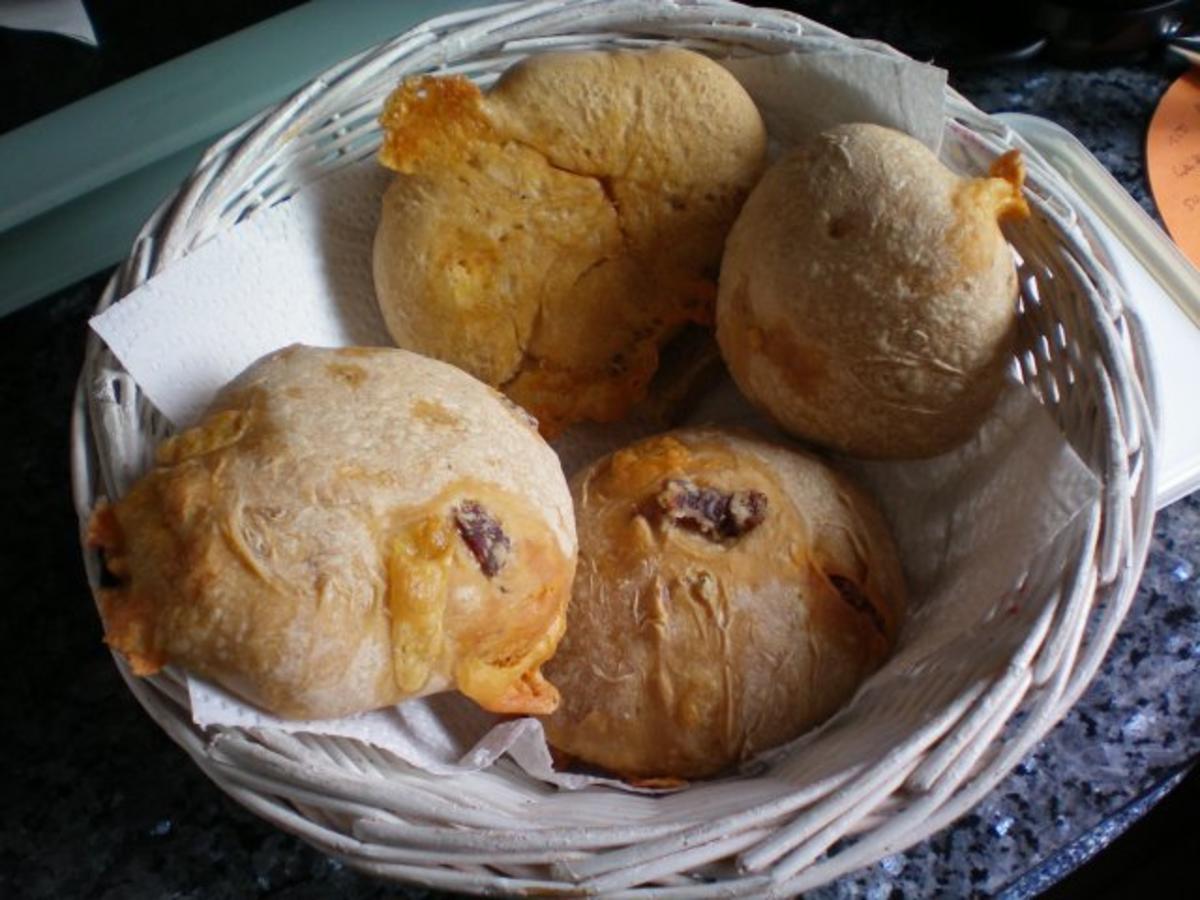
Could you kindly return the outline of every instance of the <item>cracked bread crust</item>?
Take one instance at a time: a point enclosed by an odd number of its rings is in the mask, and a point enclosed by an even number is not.
[[[615,421],[641,398],[658,365],[659,346],[687,323],[711,324],[717,269],[725,235],[764,163],[765,131],[755,105],[733,77],[709,59],[687,51],[665,50],[543,54],[511,68],[486,96],[464,77],[408,79],[389,99],[381,119],[386,135],[379,159],[399,174],[385,196],[373,254],[378,302],[397,344],[454,363],[502,390],[538,417],[543,433],[552,436],[576,420]]]
[[[815,457],[747,435],[711,429],[682,429],[635,443],[593,464],[571,480],[580,550],[564,639],[545,671],[562,692],[562,705],[543,722],[552,747],[628,779],[660,782],[707,777],[795,737],[832,715],[888,656],[901,628],[906,594],[899,559],[883,517],[865,493]]]

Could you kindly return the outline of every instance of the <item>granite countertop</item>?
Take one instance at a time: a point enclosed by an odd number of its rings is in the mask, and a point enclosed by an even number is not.
[[[79,559],[78,530],[69,494],[68,417],[75,378],[81,366],[86,322],[106,279],[101,274],[0,321],[1,502],[11,515],[0,566],[5,593],[0,703],[7,734],[0,744],[0,767],[6,773],[0,811],[0,897],[396,897],[398,889],[366,878],[251,816],[217,790],[147,717],[124,686],[104,646]],[[1043,889],[1104,844],[1178,782],[1200,749],[1200,497],[1191,495],[1160,513],[1137,599],[1097,678],[1075,709],[971,814],[923,843],[814,894],[819,897],[971,896],[1027,897]],[[1061,69],[1041,62],[956,72],[952,84],[986,111],[1025,111],[1055,120],[1074,132],[1151,212],[1144,176],[1141,141],[1154,103],[1175,71],[1160,61],[1087,72]],[[902,13],[877,11],[867,2],[795,3],[793,7],[851,33],[881,38],[926,59],[953,37],[931,4],[915,4]],[[404,897],[438,896],[419,889],[405,889]]]

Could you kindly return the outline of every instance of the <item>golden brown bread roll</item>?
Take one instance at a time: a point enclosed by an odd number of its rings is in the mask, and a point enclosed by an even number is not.
[[[380,121],[386,132],[379,159],[399,173],[384,198],[374,249],[374,277],[381,310],[396,344],[454,363],[505,392],[537,416],[547,436],[578,420],[615,421],[641,397],[657,366],[659,345],[687,322],[711,324],[718,264],[726,234],[763,165],[766,134],[756,106],[734,78],[713,61],[682,49],[539,54],[508,70],[485,96],[465,77],[409,79],[390,97]]]
[[[768,171],[747,202],[726,244],[720,283],[716,331],[727,365],[744,394],[793,434],[863,457],[920,457],[946,451],[973,433],[992,406],[1011,358],[1016,320],[1016,278],[1012,254],[996,221],[1029,213],[1021,194],[1023,170],[1016,151],[999,159],[989,178],[961,178],[948,170],[924,145],[902,133],[875,125],[838,126],[795,148]]]
[[[865,494],[815,458],[759,439],[713,430],[682,430],[642,441],[605,458],[571,480],[581,550],[565,637],[546,673],[562,690],[563,704],[544,723],[552,746],[632,780],[704,777],[794,737],[831,715],[890,653],[906,603],[902,573],[885,522]]]
[[[524,413],[487,386],[448,365],[396,349],[326,349],[292,346],[259,360],[221,391],[202,422],[161,444],[156,466],[119,501],[96,512],[89,540],[102,549],[119,586],[99,592],[107,642],[126,656],[137,674],[151,674],[167,662],[180,664],[287,718],[316,718],[348,714],[455,687],[489,710],[510,713],[549,712],[558,694],[539,672],[561,637],[575,560],[575,537],[569,493],[557,459]]]

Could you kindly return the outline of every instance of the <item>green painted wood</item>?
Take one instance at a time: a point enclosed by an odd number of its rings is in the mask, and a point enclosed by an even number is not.
[[[127,252],[139,226],[167,192],[179,183],[198,159],[201,149],[235,126],[278,101],[328,67],[433,17],[478,4],[477,0],[311,0],[307,4],[257,24],[106,89],[0,137],[0,316],[120,260]]]
[[[72,200],[0,235],[0,314],[8,313],[122,260],[129,252],[137,232],[162,200],[198,162],[208,142],[204,142],[157,161]]]

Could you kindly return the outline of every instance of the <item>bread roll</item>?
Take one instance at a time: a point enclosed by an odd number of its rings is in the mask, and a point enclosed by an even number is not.
[[[631,780],[705,777],[801,734],[837,710],[891,651],[906,601],[902,573],[887,527],[870,500],[852,484],[813,457],[758,439],[712,430],[682,430],[637,443],[602,460],[571,479],[581,549],[565,639],[546,671],[563,692],[562,706],[544,722],[552,746]]]
[[[385,196],[374,248],[374,278],[382,314],[397,344],[453,363],[502,390],[534,414],[548,436],[577,420],[616,421],[640,398],[656,368],[660,344],[687,322],[711,324],[716,292],[716,274],[726,234],[763,165],[766,133],[755,105],[733,77],[713,61],[682,49],[537,54],[507,71],[485,96],[465,77],[411,79],[390,96],[381,120],[386,132],[379,159],[399,173]]]
[[[507,713],[549,712],[558,694],[539,672],[561,637],[575,560],[575,537],[569,493],[557,459],[522,412],[488,387],[448,365],[395,349],[321,349],[293,346],[259,360],[221,391],[202,422],[161,444],[156,466],[119,501],[98,510],[91,523],[89,541],[102,549],[118,586],[101,590],[99,600],[108,643],[127,657],[136,674],[151,674],[167,662],[179,664],[286,718],[332,718],[455,687],[487,709]]]
[[[717,337],[729,368],[743,393],[792,434],[862,457],[922,457],[946,451],[973,434],[995,401],[1013,353],[1017,283],[1012,254],[997,221],[1029,212],[1021,195],[1023,169],[1016,151],[999,159],[988,178],[961,178],[945,168],[923,144],[899,132],[870,124],[838,126],[795,148],[768,171],[747,202],[728,240],[723,261],[717,313]]]

